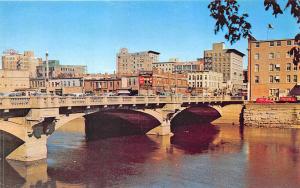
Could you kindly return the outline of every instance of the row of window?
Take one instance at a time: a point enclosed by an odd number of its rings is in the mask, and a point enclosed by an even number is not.
[[[271,41],[269,42],[269,46],[272,47],[276,45],[277,46],[283,46],[281,45],[285,43],[287,46],[293,45],[292,44],[292,40],[289,40],[285,41]],[[256,42],[255,45],[255,47],[260,47],[260,43],[258,42]],[[294,41],[295,46],[296,45],[296,41]]]
[[[201,88],[202,87],[219,87],[219,83],[217,82],[199,82],[193,83],[195,82],[191,82],[190,81],[189,86],[194,87],[200,88],[199,87]]]
[[[287,75],[286,78],[286,83],[297,83],[298,79],[298,76],[296,75]],[[280,76],[276,75],[277,76],[271,75],[269,77],[269,83],[280,83]],[[260,78],[259,76],[255,76],[255,83],[260,83]]]
[[[280,64],[269,64],[269,71],[280,71]],[[286,71],[291,71],[292,69],[292,63],[287,63],[286,66]],[[260,66],[259,64],[255,64],[254,67],[254,72],[259,72],[260,70]],[[297,65],[293,65],[293,70],[296,71],[298,70],[298,66]]]
[[[268,58],[271,59],[280,58],[280,53],[279,52],[275,53],[276,52],[272,52],[268,54]],[[260,58],[260,54],[259,53],[255,53],[254,55],[254,59],[257,60],[261,59]],[[287,52],[286,54],[286,58],[289,58],[293,56],[291,55]]]

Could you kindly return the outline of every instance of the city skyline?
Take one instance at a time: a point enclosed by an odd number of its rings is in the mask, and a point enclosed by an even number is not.
[[[191,2],[129,2],[125,3],[117,2],[0,2],[1,17],[3,21],[0,31],[2,42],[0,46],[1,51],[12,48],[22,52],[26,50],[34,50],[35,56],[44,58],[47,49],[49,53],[49,59],[58,59],[63,64],[87,65],[90,73],[103,72],[113,72],[115,68],[115,57],[120,48],[125,47],[131,52],[153,50],[160,52],[160,61],[165,61],[174,57],[184,61],[203,57],[204,50],[211,49],[213,42],[224,42],[228,48],[236,48],[247,55],[247,40],[243,39],[232,46],[224,40],[223,33],[213,34],[214,20],[209,17],[209,11],[207,7],[209,1]],[[277,19],[272,16],[271,11],[265,12],[262,1],[241,1],[241,8],[249,13],[249,20],[252,24],[252,33],[258,39],[267,39],[267,24],[272,24],[275,28],[268,34],[269,39],[282,38],[293,38],[297,31],[297,25],[295,19],[288,14],[280,15]],[[244,61],[244,69],[248,61],[245,56]],[[254,7],[261,2],[259,8]]]

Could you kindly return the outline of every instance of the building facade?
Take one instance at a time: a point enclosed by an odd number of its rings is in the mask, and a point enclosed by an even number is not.
[[[287,53],[291,48],[296,45],[295,41],[292,39],[266,40],[256,40],[253,38],[248,40],[248,69],[248,75],[250,86],[250,100],[255,100],[260,97],[268,97],[272,98],[277,99],[281,96],[286,96],[289,92],[299,81],[300,72],[299,69],[299,65],[297,66],[293,64],[292,57]]]
[[[0,70],[0,92],[3,93],[11,92],[17,90],[28,89],[30,88],[29,79],[29,71],[8,70]]]
[[[204,63],[203,58],[200,58],[195,61],[190,61],[176,62],[174,65],[174,72],[181,73],[196,72],[205,70],[204,69]]]
[[[163,70],[154,68],[153,71],[148,71],[140,72],[139,77],[139,94],[143,95],[152,94],[170,94],[174,93],[187,94],[188,90],[187,74],[180,74],[176,73],[164,72]]]
[[[223,74],[221,73],[210,71],[201,71],[197,72],[192,72],[188,73],[188,83],[189,87],[192,91],[192,93],[197,94],[215,95],[224,93],[223,92],[224,87],[223,80]]]
[[[116,94],[119,89],[120,89],[121,84],[121,80],[120,78],[116,78],[110,77],[112,78],[108,78],[90,79],[85,79],[84,82],[84,88],[86,93],[92,93],[96,95],[102,95],[106,93],[111,93]]]
[[[53,78],[48,80],[48,82],[46,82],[46,80],[41,78],[37,78],[35,79],[30,79],[30,88],[41,92],[44,93],[48,92],[51,93],[58,95],[63,95],[77,93],[82,93],[84,92],[83,87],[83,79],[81,78]]]
[[[172,72],[170,73],[174,72],[174,66],[176,62],[168,61],[170,62],[157,62],[153,63],[153,68],[160,69],[165,72]]]
[[[87,68],[86,66],[82,65],[61,65],[59,61],[60,60],[50,60],[48,61],[49,73],[49,78],[71,78],[82,77],[86,74]],[[45,78],[46,76],[46,70],[47,70],[46,66],[46,62],[44,61],[41,65],[37,66],[37,77],[40,78]]]
[[[177,59],[171,59],[167,62],[161,62],[153,63],[153,68],[155,68],[163,70],[165,72],[170,72],[185,73],[192,72],[203,71],[204,69],[204,63],[203,58],[200,58],[194,61],[180,61]]]
[[[153,65],[151,64],[158,62],[160,53],[153,51],[149,51],[130,53],[129,54],[128,49],[124,48],[122,48],[118,54],[117,52],[116,59],[116,65],[117,73],[119,76],[123,75],[134,74],[138,74],[139,71],[152,71],[152,69]]]
[[[22,54],[17,52],[16,50],[11,49],[3,52],[2,59],[2,69],[5,70],[15,70],[28,71],[29,73],[29,77],[31,78],[35,78],[36,76],[36,67],[42,64],[42,58],[36,58],[33,51],[24,51],[24,53]]]
[[[215,72],[218,72],[223,74],[223,82],[225,82],[230,90],[231,90],[231,94],[235,94],[241,92],[243,81],[243,58],[244,54],[241,52],[235,49],[226,49],[224,45],[224,43],[214,43],[213,45],[213,49],[211,50],[205,50],[204,53],[204,60],[206,60],[205,64],[209,64],[205,65],[206,69],[207,70],[211,70]]]

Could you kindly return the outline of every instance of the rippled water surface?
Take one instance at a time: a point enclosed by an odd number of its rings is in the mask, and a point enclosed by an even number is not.
[[[109,138],[86,142],[83,120],[78,119],[63,127],[52,135],[48,141],[48,160],[32,164],[27,164],[1,160],[1,186],[6,187],[138,187],[257,187],[300,187],[300,130],[294,129],[268,129],[246,128],[242,132],[237,125],[222,125],[218,126],[201,124],[194,124],[176,129],[173,137],[167,136],[163,137],[149,136],[144,135]]]

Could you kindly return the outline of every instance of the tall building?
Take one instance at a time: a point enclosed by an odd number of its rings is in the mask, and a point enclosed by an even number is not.
[[[255,100],[260,97],[266,97],[277,98],[281,96],[286,96],[293,87],[299,82],[298,79],[300,75],[299,66],[293,65],[293,58],[287,53],[291,48],[297,45],[293,39],[264,40],[256,40],[253,38],[248,40],[248,77],[250,85],[250,100]]]
[[[242,88],[243,80],[243,58],[244,54],[241,52],[235,49],[226,49],[224,45],[224,43],[214,43],[213,45],[213,49],[211,50],[205,50],[204,53],[204,62],[206,70],[211,70],[215,72],[218,72],[223,74],[223,82],[225,82],[230,89],[232,94],[238,93]]]
[[[42,59],[34,56],[34,52],[32,51],[24,51],[24,53],[22,54],[17,52],[16,50],[11,49],[3,52],[2,59],[2,69],[5,70],[16,70],[27,71],[29,72],[29,76],[32,78],[36,77],[36,67],[41,64],[42,64]]]
[[[138,74],[139,71],[152,71],[153,63],[158,62],[159,58],[159,52],[152,51],[148,51],[131,53],[128,52],[128,49],[124,48],[122,48],[118,54],[117,52],[116,58],[116,62],[117,74],[119,75]]]
[[[87,68],[86,66],[82,65],[61,65],[59,62],[59,60],[50,60],[48,61],[49,73],[49,78],[67,78],[82,77],[86,74]],[[45,78],[46,76],[46,70],[47,70],[46,66],[46,62],[44,61],[41,65],[37,66],[37,77],[40,78]]]

